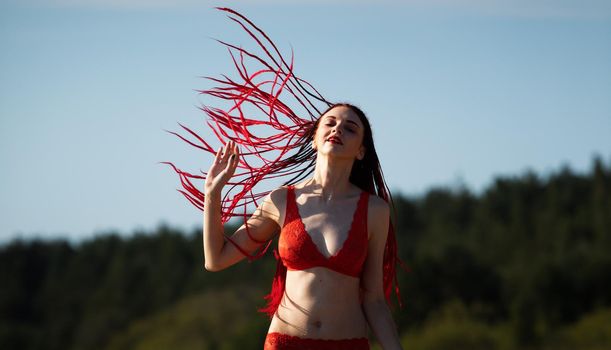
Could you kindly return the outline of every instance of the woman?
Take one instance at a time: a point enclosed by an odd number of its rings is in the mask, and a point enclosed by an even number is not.
[[[173,133],[199,149],[215,154],[212,166],[204,176],[187,173],[168,162],[180,176],[185,191],[180,191],[194,205],[204,211],[203,242],[205,269],[212,271],[220,271],[246,258],[253,260],[263,255],[274,239],[278,237],[277,269],[267,307],[261,310],[270,316],[271,322],[265,342],[265,349],[368,349],[367,333],[369,325],[384,349],[400,349],[398,337],[388,306],[393,285],[401,306],[395,271],[398,260],[393,226],[389,217],[391,199],[374,146],[371,128],[366,116],[358,107],[348,103],[330,103],[306,81],[295,76],[292,57],[289,64],[266,34],[245,17],[234,10],[217,7],[237,17],[230,17],[250,35],[264,52],[264,59],[241,47],[220,41],[228,47],[242,83],[224,76],[225,80],[208,78],[224,86],[199,92],[229,101],[234,106],[227,110],[203,107],[210,118],[208,124],[223,146],[215,151],[206,140],[188,128],[181,126],[197,139],[193,142]],[[284,185],[270,192],[257,193],[252,189],[263,180],[297,174]],[[224,235],[224,224],[233,216],[243,216],[245,223],[230,237]],[[311,119],[301,118],[282,94],[285,90]],[[252,74],[247,71],[245,61],[250,58],[263,67]],[[205,179],[203,194],[189,179]],[[249,203],[257,208],[252,215],[245,213]],[[316,104],[325,103],[328,107],[321,113]],[[262,111],[267,120],[252,116]],[[262,136],[259,129],[265,126],[269,128]],[[231,50],[239,52],[239,63]],[[255,107],[254,111],[247,111],[245,106]],[[303,179],[313,171],[312,178]]]
[[[384,349],[399,349],[400,345],[393,320],[385,300],[383,285],[383,260],[389,225],[389,206],[386,201],[351,182],[351,174],[373,172],[365,167],[378,166],[369,123],[361,110],[351,104],[334,104],[313,124],[311,147],[317,152],[313,177],[300,183],[276,189],[268,195],[245,225],[239,228],[232,237],[233,242],[250,254],[280,232],[279,245],[280,257],[288,268],[286,272],[286,285],[280,304],[272,318],[265,345],[265,349],[282,349],[286,346],[312,344],[313,348],[321,348],[314,339],[334,339],[322,343],[337,349],[339,345],[346,344],[346,349],[368,349],[368,324]],[[239,160],[239,150],[234,142],[229,142],[219,150],[205,180],[204,242],[205,268],[211,271],[223,270],[246,257],[235,245],[225,243],[221,218],[221,189],[234,174]]]

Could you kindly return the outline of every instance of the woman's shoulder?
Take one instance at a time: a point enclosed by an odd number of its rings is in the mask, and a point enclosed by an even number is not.
[[[390,207],[388,203],[384,199],[373,193],[369,193],[369,198],[367,219],[368,223],[368,238],[371,239],[373,233],[377,237],[381,237],[387,232],[382,232],[379,228],[384,227],[382,223],[387,223],[389,219],[390,215]]]
[[[284,204],[286,201],[288,186],[281,186],[272,190],[267,196],[269,200],[275,207],[279,209],[284,206]]]
[[[390,211],[390,207],[388,202],[376,194],[372,193],[369,194],[368,210],[370,211],[370,216],[373,216],[373,218],[383,218],[388,215]]]
[[[278,209],[280,210],[284,208],[286,204],[287,197],[289,189],[293,189],[293,191],[303,191],[306,181],[300,183],[289,185],[283,185],[278,187],[273,190],[267,195],[267,199]]]
[[[283,222],[285,208],[286,204],[287,188],[286,186],[282,186],[270,191],[265,197],[261,204],[259,209],[263,216],[270,218],[274,221],[281,227]]]

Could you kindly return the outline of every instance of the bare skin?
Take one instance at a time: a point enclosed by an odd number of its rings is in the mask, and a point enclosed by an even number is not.
[[[297,271],[287,270],[285,293],[276,314],[272,319],[269,331],[312,338],[340,338],[367,337],[368,332],[367,323],[359,303],[359,279],[336,272],[323,267],[316,267],[305,270]],[[338,253],[347,237],[353,215],[361,190],[355,187],[348,197],[330,201],[326,204],[318,193],[321,188],[314,184],[301,184],[296,185],[295,193],[299,211],[306,230],[322,255],[328,257]]]
[[[270,324],[269,331],[309,338],[336,339],[367,337],[369,324],[384,349],[400,349],[397,333],[383,295],[382,270],[383,252],[389,226],[389,205],[376,195],[370,195],[368,205],[368,255],[363,268],[363,284],[366,290],[363,305],[359,301],[359,279],[336,272],[323,267],[316,267],[299,271],[287,271],[285,292],[279,307]],[[295,185],[297,206],[306,230],[322,255],[326,257],[337,254],[346,239],[361,191],[348,180],[355,159],[362,159],[366,151],[362,145],[364,126],[356,114],[349,108],[341,106],[332,109],[323,115],[312,144],[317,153],[317,158],[313,178]],[[206,179],[205,189],[207,210],[204,211],[203,237],[206,270],[217,271],[224,269],[245,258],[232,244],[224,242],[220,217],[220,194],[222,187],[232,175],[239,159],[239,149],[231,142],[218,152]],[[267,196],[247,222],[251,235],[259,240],[269,240],[279,233],[284,222],[286,203],[286,188],[282,187],[273,191]],[[260,245],[248,238],[244,224],[232,236],[235,242],[249,252],[255,251]]]

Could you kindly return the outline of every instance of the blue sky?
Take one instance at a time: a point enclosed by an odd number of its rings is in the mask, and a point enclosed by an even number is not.
[[[115,229],[127,235],[138,229],[153,229],[161,222],[186,230],[201,226],[201,213],[176,191],[181,183],[170,168],[156,162],[169,160],[189,172],[208,169],[211,158],[162,130],[180,131],[178,122],[202,131],[205,115],[196,108],[203,100],[194,90],[211,87],[210,82],[199,77],[234,73],[226,49],[209,37],[247,46],[253,44],[240,29],[213,6],[229,6],[243,13],[269,34],[287,57],[294,48],[296,74],[312,83],[327,99],[352,101],[364,109],[372,122],[377,149],[391,190],[417,196],[433,186],[450,186],[461,182],[478,194],[495,176],[519,175],[529,168],[543,175],[567,165],[579,172],[589,171],[594,154],[601,154],[608,164],[611,155],[611,1],[380,1],[375,6],[365,1],[276,1],[197,1],[7,0],[0,4],[0,159],[3,168],[0,174],[0,242],[16,237],[65,237],[75,241]]]

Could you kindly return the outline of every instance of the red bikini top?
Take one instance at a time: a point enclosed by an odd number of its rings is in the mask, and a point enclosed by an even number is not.
[[[356,210],[353,215],[352,221],[348,235],[340,250],[328,258],[322,255],[306,230],[297,207],[294,186],[290,185],[287,189],[287,196],[285,220],[280,235],[278,243],[279,256],[288,270],[302,270],[318,266],[324,267],[343,274],[355,277],[359,277],[367,255],[368,240],[367,229],[367,216],[368,192],[362,191],[358,201]]]

